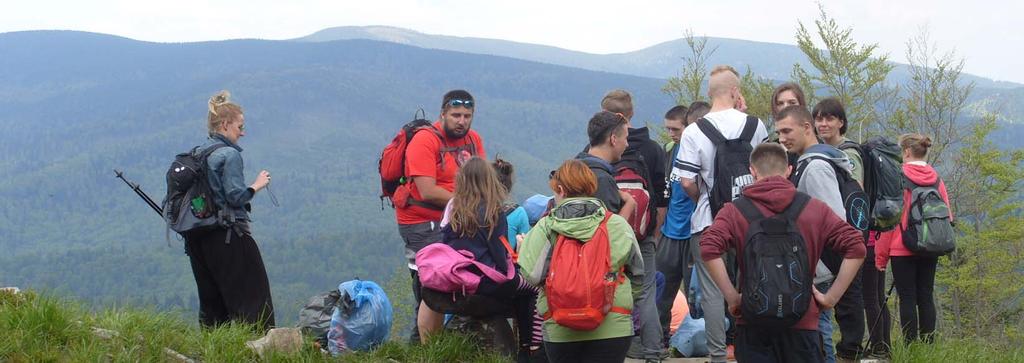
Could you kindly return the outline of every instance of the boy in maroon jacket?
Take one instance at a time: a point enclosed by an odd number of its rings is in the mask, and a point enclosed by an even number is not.
[[[740,211],[731,202],[722,209],[700,241],[701,254],[716,284],[721,290],[728,303],[729,311],[739,318],[736,339],[736,357],[739,362],[824,362],[817,329],[820,310],[831,308],[846,290],[862,264],[865,254],[863,235],[833,213],[825,203],[811,198],[795,222],[807,246],[808,266],[815,266],[825,246],[833,249],[844,258],[838,274],[831,288],[824,294],[813,288],[813,302],[799,321],[788,329],[769,331],[746,325],[740,314],[741,295],[730,282],[721,256],[730,248],[736,248],[741,280],[744,276],[743,253],[748,223]],[[744,189],[742,194],[767,216],[781,213],[793,200],[798,190],[787,180],[791,171],[785,149],[777,143],[765,143],[756,147],[750,155],[751,172],[756,182]]]

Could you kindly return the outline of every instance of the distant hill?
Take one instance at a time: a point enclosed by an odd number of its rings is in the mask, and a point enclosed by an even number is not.
[[[426,48],[450,50],[471,53],[496,55],[579,68],[657,78],[667,78],[677,75],[681,65],[681,59],[690,56],[690,50],[684,39],[671,40],[631,52],[611,54],[597,54],[575,51],[556,47],[494,39],[427,34],[408,29],[386,26],[343,26],[325,29],[294,40],[315,42],[348,39],[369,39],[403,44]],[[748,66],[759,75],[778,80],[788,79],[794,62],[811,69],[810,64],[805,61],[803,53],[794,45],[715,37],[708,37],[709,48],[718,47],[709,64],[729,64],[742,70]],[[964,80],[975,82],[980,88],[999,88],[1004,89],[1024,87],[1018,83],[993,80],[979,76],[965,75]],[[891,76],[897,81],[907,78],[906,65],[898,63]],[[893,54],[893,60],[900,60],[901,54]]]
[[[684,39],[672,40],[634,51],[614,54],[595,54],[564,49],[556,47],[493,39],[426,34],[407,29],[384,26],[345,26],[325,29],[295,40],[299,41],[318,42],[345,39],[369,39],[409,45],[424,48],[449,50],[470,53],[496,55],[533,61],[592,70],[664,79],[678,75],[684,57],[690,56],[691,52]],[[813,70],[803,53],[793,45],[724,38],[708,37],[708,47],[717,49],[709,59],[709,64],[729,64],[744,72],[748,67],[758,75],[776,80],[789,80],[793,64],[799,63],[806,69]],[[1004,122],[1024,123],[1024,85],[1018,83],[992,80],[987,78],[965,74],[962,79],[977,84],[969,109],[976,112],[995,111],[1003,115]],[[891,54],[896,66],[890,75],[889,81],[897,84],[905,82],[910,77],[907,65],[897,62],[902,60],[902,54]]]

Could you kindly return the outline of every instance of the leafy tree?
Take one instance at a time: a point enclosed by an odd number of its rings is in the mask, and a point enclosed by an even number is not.
[[[792,75],[808,95],[816,94],[817,88],[823,88],[825,93],[839,98],[846,110],[847,117],[852,126],[848,132],[862,140],[873,123],[881,119],[876,107],[878,101],[887,95],[883,82],[893,67],[886,54],[877,55],[878,44],[860,45],[852,38],[852,28],[844,28],[837,24],[834,18],[829,17],[823,5],[819,5],[819,17],[815,22],[817,38],[824,47],[818,48],[812,35],[803,22],[799,22],[796,38],[797,45],[817,72],[812,74],[798,64],[794,64]],[[815,97],[808,97],[809,106]]]
[[[693,102],[705,100],[705,96],[701,91],[706,79],[708,70],[708,60],[716,50],[718,46],[708,49],[707,44],[708,37],[695,37],[691,29],[687,29],[684,38],[691,52],[691,56],[683,58],[683,66],[679,76],[670,78],[662,89],[664,93],[671,95],[679,105],[688,105]]]
[[[989,137],[997,128],[995,115],[991,114],[974,124],[965,138],[948,176],[945,180],[962,235],[958,240],[958,248],[949,258],[941,258],[936,281],[944,310],[952,319],[957,329],[949,329],[950,333],[965,336],[1006,336],[1023,343],[1020,327],[1024,317],[1020,302],[1024,289],[1024,281],[1020,275],[1024,268],[1024,226],[1020,222],[1024,207],[1020,192],[1024,175],[1024,150],[1004,151],[993,145]]]
[[[747,109],[746,113],[757,117],[763,121],[768,122],[773,102],[771,98],[774,90],[774,86],[771,80],[757,75],[748,67],[746,71],[741,78],[741,92],[744,96],[747,105]]]
[[[928,162],[939,167],[947,160],[947,149],[963,138],[964,134],[968,132],[959,121],[968,98],[974,87],[974,82],[964,82],[961,77],[964,61],[952,51],[939,53],[937,45],[931,42],[927,31],[923,30],[917,35],[907,41],[906,55],[911,76],[901,89],[897,101],[899,108],[891,123],[883,124],[883,129],[887,129],[894,133],[919,132],[932,137],[933,145],[929,151]]]

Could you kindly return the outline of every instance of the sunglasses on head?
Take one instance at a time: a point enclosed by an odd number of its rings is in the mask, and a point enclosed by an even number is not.
[[[451,99],[445,104],[449,107],[461,107],[470,108],[470,109],[474,107],[474,101],[472,100],[456,99]]]
[[[549,180],[551,179],[555,179],[557,175],[557,170],[552,170],[549,175]]]

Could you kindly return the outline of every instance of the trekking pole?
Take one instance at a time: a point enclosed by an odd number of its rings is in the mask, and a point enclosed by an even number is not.
[[[131,182],[124,177],[122,171],[115,169],[114,170],[117,178],[121,179],[125,183],[141,198],[157,213],[162,217],[163,215],[163,211],[161,207],[140,188],[139,184]]]

